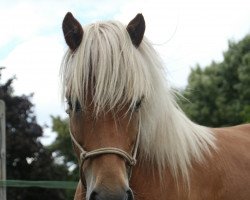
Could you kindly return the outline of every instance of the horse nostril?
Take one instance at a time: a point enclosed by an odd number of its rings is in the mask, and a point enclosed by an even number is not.
[[[89,200],[99,200],[98,195],[96,191],[93,191],[90,196]]]
[[[134,196],[132,190],[130,189],[126,191],[127,197],[127,199],[125,200],[134,200]]]

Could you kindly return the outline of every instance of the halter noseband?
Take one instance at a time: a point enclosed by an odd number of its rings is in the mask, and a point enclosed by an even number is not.
[[[136,163],[136,157],[139,144],[140,130],[139,130],[136,138],[136,142],[132,152],[132,157],[130,154],[123,150],[118,148],[113,147],[109,147],[101,148],[94,150],[88,152],[84,150],[81,146],[76,140],[74,136],[70,130],[69,130],[71,137],[71,138],[73,142],[77,147],[80,151],[80,160],[79,164],[80,176],[81,181],[84,187],[86,187],[86,182],[84,178],[83,177],[83,172],[82,167],[84,163],[84,161],[92,157],[94,157],[105,154],[115,154],[123,158],[125,158],[124,159],[129,167],[128,170],[128,176],[129,180],[131,178],[132,170],[132,165],[133,167]]]

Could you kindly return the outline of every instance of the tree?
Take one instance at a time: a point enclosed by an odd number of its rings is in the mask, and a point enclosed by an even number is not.
[[[66,180],[67,169],[63,166],[56,164],[53,159],[51,152],[49,151],[40,143],[39,138],[43,133],[42,127],[37,124],[35,115],[34,114],[34,106],[31,102],[32,95],[26,96],[27,95],[15,96],[13,92],[14,91],[12,86],[13,78],[11,78],[5,83],[0,83],[0,99],[4,100],[6,105],[6,139],[7,153],[6,157],[7,165],[7,179],[22,180]],[[25,199],[32,200],[42,200],[47,199],[62,200],[66,199],[65,191],[60,190],[56,190],[36,188],[7,188],[7,196],[8,200],[21,200]],[[1,70],[0,72],[0,81],[1,79]]]
[[[62,119],[62,118],[58,116],[56,117],[52,116],[52,130],[57,133],[57,136],[55,140],[48,148],[49,148],[51,152],[55,153],[55,157],[61,161],[63,165],[68,167],[69,171],[69,174],[68,179],[72,181],[78,181],[79,179],[79,169],[78,162],[72,147],[71,137],[70,136],[68,124],[68,119]],[[72,191],[67,191],[67,195],[68,199],[73,199],[74,193],[75,191],[70,190]]]
[[[79,179],[79,175],[78,171],[79,171],[77,159],[73,150],[70,133],[69,134],[68,119],[60,119],[62,118],[58,116],[56,117],[52,116],[52,130],[57,133],[57,136],[54,142],[50,145],[49,149],[56,154],[56,157],[62,161],[70,170],[71,179],[72,181],[76,181]]]
[[[223,61],[219,63],[213,62],[208,66],[202,69],[198,64],[190,73],[187,86],[183,92],[183,96],[190,101],[182,101],[181,105],[185,112],[197,123],[209,126],[225,126],[234,125],[246,122],[250,122],[250,35],[248,35],[237,43],[235,42],[229,42],[229,48],[223,55]]]

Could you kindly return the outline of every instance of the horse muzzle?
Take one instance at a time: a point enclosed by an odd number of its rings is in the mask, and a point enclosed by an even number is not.
[[[90,200],[134,200],[134,196],[132,190],[130,188],[124,189],[117,189],[114,191],[110,191],[105,188],[98,187],[100,188],[95,188],[91,193],[89,199]]]

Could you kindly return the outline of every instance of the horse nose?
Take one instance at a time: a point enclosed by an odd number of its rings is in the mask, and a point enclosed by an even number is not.
[[[132,190],[130,189],[125,190],[127,191],[122,192],[118,192],[114,193],[116,192],[99,191],[99,192],[96,190],[92,191],[91,195],[90,196],[89,200],[134,200],[134,196]]]

